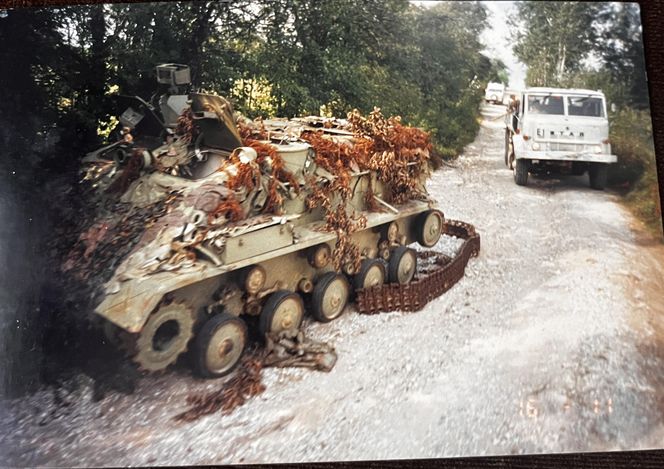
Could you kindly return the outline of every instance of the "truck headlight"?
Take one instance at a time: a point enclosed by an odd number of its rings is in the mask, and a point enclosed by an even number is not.
[[[602,147],[600,146],[596,146],[594,149],[595,153],[598,154],[602,153]]]
[[[541,148],[539,143],[538,142],[534,142],[532,145],[532,150],[537,151],[541,149],[539,148]]]

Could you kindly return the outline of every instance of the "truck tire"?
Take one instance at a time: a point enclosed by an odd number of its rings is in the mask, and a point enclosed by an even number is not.
[[[608,165],[604,163],[591,163],[589,169],[589,180],[591,188],[597,190],[603,190],[606,186],[608,175]]]
[[[506,128],[505,131],[505,141],[504,156],[504,160],[506,167],[509,167],[510,142],[510,132],[508,128]]]
[[[522,186],[527,186],[528,175],[530,164],[530,160],[526,159],[518,159],[515,161],[514,172],[514,179],[516,184]]]

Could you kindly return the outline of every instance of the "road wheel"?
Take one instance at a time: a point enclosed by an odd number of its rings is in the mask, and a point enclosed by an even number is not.
[[[136,354],[133,359],[142,370],[153,372],[164,369],[175,361],[187,348],[188,343],[193,335],[193,328],[194,322],[192,309],[183,304],[176,301],[167,305],[163,305],[150,316],[140,332],[135,342]]]
[[[386,277],[386,270],[383,261],[379,259],[366,259],[362,261],[359,273],[353,277],[353,286],[355,290],[371,288],[384,284]]]
[[[195,339],[195,359],[198,372],[205,378],[214,378],[223,376],[231,372],[240,360],[247,344],[247,328],[243,320],[227,313],[221,313],[212,317],[205,323]]]
[[[523,186],[527,186],[528,174],[530,165],[530,161],[526,159],[517,159],[515,163],[514,172],[514,179],[517,185]]]
[[[505,131],[505,135],[504,156],[504,161],[506,166],[509,167],[510,163],[509,161],[510,151],[510,131],[506,127]]]
[[[603,190],[606,186],[608,175],[608,165],[603,163],[591,163],[589,169],[589,177],[590,187],[597,190]]]
[[[415,275],[417,264],[417,257],[414,250],[404,246],[399,246],[392,253],[388,266],[388,276],[390,283],[408,284]]]
[[[259,331],[263,337],[268,333],[279,332],[283,330],[294,329],[299,329],[303,319],[304,313],[304,309],[303,302],[300,296],[296,293],[285,290],[280,290],[271,294],[263,306],[259,319]]]
[[[430,210],[420,215],[417,220],[416,226],[418,243],[424,247],[433,247],[438,241],[442,233],[443,223],[444,222],[443,215],[439,210]]]
[[[343,312],[348,302],[350,294],[350,287],[347,280],[343,275],[332,272],[328,272],[321,277],[314,288],[312,295],[312,314],[314,318],[321,322],[329,322],[339,317]]]

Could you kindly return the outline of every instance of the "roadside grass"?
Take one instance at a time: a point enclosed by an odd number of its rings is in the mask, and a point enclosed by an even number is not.
[[[625,203],[635,216],[642,221],[651,233],[664,242],[661,205],[658,185],[651,117],[648,110],[637,110],[625,108],[611,116],[611,124],[610,137],[613,152],[618,156],[618,163],[609,167],[609,185],[623,194]]]

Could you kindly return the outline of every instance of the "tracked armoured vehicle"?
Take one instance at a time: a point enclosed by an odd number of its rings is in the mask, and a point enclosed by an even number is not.
[[[340,317],[355,291],[385,284],[409,284],[415,275],[418,256],[410,243],[432,248],[440,237],[445,220],[425,191],[430,145],[427,133],[382,117],[377,109],[366,118],[354,111],[347,120],[314,118],[249,121],[234,114],[229,101],[217,96],[184,92],[190,83],[187,66],[168,64],[157,67],[157,76],[164,89],[149,102],[129,97],[113,142],[85,157],[86,179],[96,204],[96,215],[86,224],[62,269],[95,286],[94,313],[110,339],[126,350],[142,370],[164,370],[188,349],[201,376],[218,377],[230,372],[241,358],[252,329],[262,336],[271,332],[299,327],[306,313],[325,323]]]

